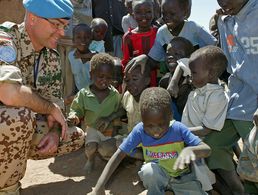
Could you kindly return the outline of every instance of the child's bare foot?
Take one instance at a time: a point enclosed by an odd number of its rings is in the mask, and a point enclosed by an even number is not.
[[[91,173],[94,167],[94,162],[92,161],[87,161],[83,169],[87,172],[85,173]]]

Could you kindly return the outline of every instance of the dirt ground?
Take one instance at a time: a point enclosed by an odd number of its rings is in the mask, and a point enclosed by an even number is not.
[[[6,21],[10,21],[19,23],[23,21],[25,11],[23,6],[22,4],[22,0],[0,0],[0,15],[1,15],[0,19],[0,23],[2,23]]]
[[[86,174],[83,168],[86,161],[83,148],[78,151],[65,155],[59,157],[36,161],[32,160],[28,161],[25,177],[21,180],[22,188],[21,195],[84,195],[90,192],[95,185],[106,163],[107,162],[97,157],[96,160],[95,170],[90,174]],[[144,189],[138,178],[137,171],[141,166],[134,163],[125,162],[120,165],[118,170],[113,174],[113,178],[107,185],[106,189],[106,194],[123,195],[131,195],[138,194],[145,195]]]

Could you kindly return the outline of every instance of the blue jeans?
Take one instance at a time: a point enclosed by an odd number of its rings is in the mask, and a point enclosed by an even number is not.
[[[205,195],[206,193],[202,190],[200,182],[196,180],[194,173],[189,173],[175,178],[168,175],[165,170],[160,167],[157,163],[150,162],[143,165],[138,173],[139,176],[143,182],[144,187],[148,190],[147,194],[150,195],[162,195],[166,193],[164,192],[168,190],[172,191],[176,195]]]

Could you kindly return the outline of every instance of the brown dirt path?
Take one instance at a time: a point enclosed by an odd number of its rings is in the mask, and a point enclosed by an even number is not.
[[[96,160],[95,170],[90,174],[88,175],[82,170],[86,160],[82,149],[78,150],[78,151],[59,157],[36,161],[32,160],[28,160],[27,168],[25,176],[21,181],[22,185],[22,191],[21,195],[84,195],[90,192],[95,185],[106,163],[106,162],[97,157]],[[139,165],[124,163],[120,165],[118,170],[114,173],[113,178],[108,184],[106,194],[123,195],[146,194],[142,185],[139,181],[137,171],[141,165]]]

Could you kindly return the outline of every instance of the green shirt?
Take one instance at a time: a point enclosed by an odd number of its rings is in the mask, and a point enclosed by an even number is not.
[[[106,117],[113,113],[114,112],[119,108],[121,98],[120,95],[117,90],[113,87],[109,87],[110,91],[109,95],[100,103],[94,93],[90,90],[89,85],[88,87],[81,89],[77,94],[71,105],[70,109],[69,116],[74,116],[74,115],[80,118],[84,118],[84,122],[87,126],[95,128],[95,124],[98,119],[102,117]]]

